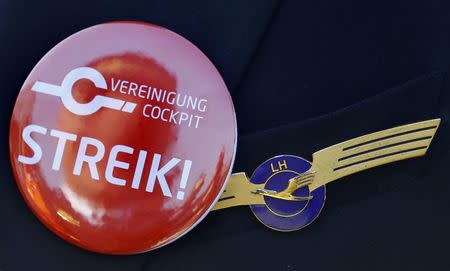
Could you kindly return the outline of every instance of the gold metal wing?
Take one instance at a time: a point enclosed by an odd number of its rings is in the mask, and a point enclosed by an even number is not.
[[[401,160],[424,155],[427,151],[436,132],[440,123],[440,119],[429,120],[401,126],[377,132],[352,139],[329,147],[316,152],[313,155],[312,170],[316,171],[316,175],[313,182],[309,187],[311,191],[325,184],[351,174],[367,169],[381,165]]]
[[[231,176],[227,185],[223,193],[214,207],[213,210],[223,209],[235,206],[255,204],[265,204],[263,196],[252,192],[264,188],[264,184],[256,185],[251,183],[245,173],[236,173]]]
[[[244,173],[238,173],[232,175],[226,188],[213,210],[217,210],[234,206],[256,204],[264,204],[264,196],[272,197],[287,200],[307,200],[303,197],[296,197],[291,194],[305,185],[312,191],[325,184],[351,174],[367,169],[392,162],[424,155],[428,149],[440,123],[440,119],[433,119],[388,129],[352,139],[326,148],[316,152],[312,155],[313,159],[312,166],[308,171],[290,179],[286,188],[280,192],[264,189],[264,184],[255,185],[250,182]]]

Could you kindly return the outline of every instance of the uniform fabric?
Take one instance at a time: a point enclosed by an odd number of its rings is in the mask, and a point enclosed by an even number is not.
[[[448,251],[450,220],[448,213],[450,205],[450,87],[448,70],[450,57],[450,7],[447,1],[307,1],[285,0],[251,1],[181,1],[34,1],[0,0],[0,85],[2,92],[0,111],[1,131],[0,158],[2,174],[0,190],[0,270],[255,270],[450,270]],[[173,30],[193,42],[211,59],[223,76],[235,103],[238,121],[239,141],[234,172],[244,171],[250,174],[262,161],[279,154],[295,154],[310,160],[313,152],[350,138],[395,126],[437,117],[442,118],[441,125],[427,155],[423,157],[394,163],[355,174],[327,186],[327,200],[321,215],[312,225],[300,231],[287,234],[275,232],[261,225],[247,207],[232,208],[211,214],[192,231],[176,242],[153,252],[132,256],[107,256],[84,251],[67,243],[46,229],[32,214],[18,192],[9,163],[8,146],[9,120],[16,97],[25,78],[40,58],[62,39],[84,28],[100,23],[114,20],[137,20],[157,24]]]

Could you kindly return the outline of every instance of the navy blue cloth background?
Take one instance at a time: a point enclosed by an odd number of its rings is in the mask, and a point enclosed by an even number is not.
[[[338,1],[328,0],[308,1],[288,0],[246,1],[238,0],[216,1],[155,0],[135,1],[34,1],[0,0],[0,177],[0,271],[27,270],[335,270],[450,270],[450,214],[450,90],[448,70],[450,61],[450,6],[447,1]],[[115,20],[137,20],[157,24],[173,30],[193,42],[211,59],[223,76],[233,97],[238,117],[239,141],[235,171],[251,172],[264,160],[278,154],[295,154],[308,159],[314,151],[359,135],[429,118],[442,117],[442,124],[427,156],[380,167],[359,173],[327,186],[327,201],[321,216],[312,225],[298,232],[283,234],[268,229],[258,222],[247,207],[234,208],[211,214],[191,232],[176,242],[156,251],[134,256],[108,256],[91,253],[70,245],[47,230],[28,210],[17,189],[10,166],[8,151],[8,127],[13,104],[23,82],[33,67],[44,54],[61,40],[84,28],[100,23]]]

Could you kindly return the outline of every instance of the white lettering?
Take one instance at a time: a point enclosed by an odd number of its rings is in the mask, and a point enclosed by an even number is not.
[[[103,157],[105,152],[105,148],[102,142],[94,138],[86,137],[82,137],[81,140],[73,172],[74,175],[80,175],[83,163],[86,162],[88,165],[91,175],[93,179],[99,180],[99,177],[97,168],[96,163],[100,161]],[[96,154],[91,156],[86,154],[88,145],[94,146],[97,150]]]
[[[60,169],[62,158],[67,140],[72,141],[76,141],[77,137],[75,134],[68,133],[56,130],[51,130],[50,135],[58,138],[58,141],[52,166],[52,169],[56,171]]]
[[[118,161],[117,158],[118,153],[121,152],[129,154],[133,154],[134,150],[133,148],[127,146],[121,145],[116,145],[111,149],[108,161],[106,170],[105,175],[106,180],[112,184],[118,185],[121,186],[125,186],[127,180],[119,178],[113,176],[114,167],[115,168],[128,169],[129,167],[129,163]]]
[[[31,133],[34,132],[45,135],[47,133],[47,129],[41,126],[32,124],[24,128],[22,135],[24,142],[31,148],[33,152],[33,156],[29,157],[28,157],[21,155],[18,156],[18,161],[22,163],[31,165],[34,164],[38,163],[42,157],[42,150],[40,146],[31,137]]]
[[[153,159],[147,184],[146,191],[151,192],[153,192],[154,187],[156,179],[158,179],[158,181],[162,190],[164,196],[169,197],[173,196],[172,195],[168,186],[167,182],[165,178],[165,174],[177,164],[181,160],[177,158],[173,158],[165,165],[162,168],[158,169],[160,164],[161,156],[160,154],[155,153],[153,157]]]

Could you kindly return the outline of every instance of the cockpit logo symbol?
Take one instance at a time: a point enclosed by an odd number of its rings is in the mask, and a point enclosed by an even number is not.
[[[107,90],[107,84],[105,79],[101,73],[94,69],[89,67],[79,67],[69,72],[64,78],[60,86],[39,81],[36,81],[32,88],[33,91],[59,97],[66,108],[74,114],[84,116],[93,114],[103,107],[104,107],[129,113],[132,113],[136,106],[136,103],[128,102],[122,100],[101,95],[96,95],[89,103],[80,103],[76,101],[72,95],[72,89],[74,85],[78,80],[85,79],[89,80],[98,88]]]

